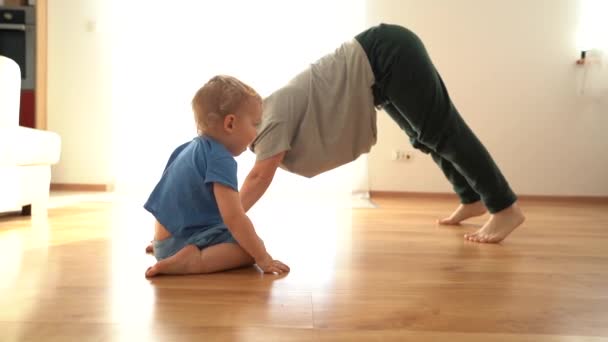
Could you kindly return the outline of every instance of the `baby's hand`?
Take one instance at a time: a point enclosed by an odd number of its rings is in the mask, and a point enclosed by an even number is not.
[[[290,268],[279,260],[274,260],[269,254],[265,259],[259,262],[256,262],[257,266],[265,273],[280,274],[285,273],[290,271]]]

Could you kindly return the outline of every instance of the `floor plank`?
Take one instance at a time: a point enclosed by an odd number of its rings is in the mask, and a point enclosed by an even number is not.
[[[505,241],[497,245],[480,245],[463,240],[463,234],[479,228],[488,216],[478,217],[459,227],[440,227],[434,222],[456,206],[449,198],[374,198],[377,208],[350,209],[324,201],[301,203],[262,201],[249,215],[273,256],[289,264],[293,271],[285,276],[261,275],[254,267],[209,275],[160,277],[148,280],[142,274],[155,260],[142,251],[152,234],[151,218],[138,204],[118,199],[70,203],[50,209],[48,217],[0,216],[0,257],[5,263],[0,269],[0,341],[131,341],[135,340],[180,341],[199,340],[236,341],[441,341],[608,341],[608,203],[535,199],[520,201],[528,220]]]

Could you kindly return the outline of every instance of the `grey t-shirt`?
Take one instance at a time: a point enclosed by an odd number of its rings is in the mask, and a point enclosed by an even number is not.
[[[281,166],[285,170],[307,177],[312,177],[326,171],[355,160],[360,154],[367,153],[377,141],[376,114],[371,87],[374,83],[374,75],[364,50],[357,41],[354,39],[343,44],[332,53],[324,56],[264,100],[263,107],[263,119],[258,131],[258,135],[251,145],[251,149],[257,156],[257,160],[263,160],[287,150]]]

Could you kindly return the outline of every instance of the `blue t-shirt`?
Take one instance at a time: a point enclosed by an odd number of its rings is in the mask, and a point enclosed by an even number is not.
[[[219,183],[238,191],[237,170],[237,163],[231,153],[220,143],[207,136],[201,136],[195,138],[191,141],[181,145],[172,153],[161,178],[143,207],[153,214],[158,221],[174,236],[189,237],[192,233],[223,222],[216,201],[213,191],[213,183]]]

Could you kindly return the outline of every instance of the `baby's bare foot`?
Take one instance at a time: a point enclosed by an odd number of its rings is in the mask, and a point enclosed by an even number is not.
[[[188,245],[174,255],[168,258],[159,261],[154,265],[146,270],[145,277],[153,277],[162,274],[187,274],[194,273],[197,265],[197,261],[200,261],[200,250],[194,245]]]
[[[483,215],[487,211],[481,200],[473,203],[467,204],[460,204],[459,206],[449,217],[438,220],[438,223],[444,225],[458,225],[462,221],[472,217]]]
[[[498,243],[508,236],[510,233],[524,222],[525,217],[520,209],[515,202],[512,206],[492,215],[488,221],[477,231],[471,234],[465,234],[465,239],[475,242],[486,243]]]
[[[153,244],[151,242],[150,244],[146,246],[145,250],[146,254],[153,254],[154,252],[153,248]]]

